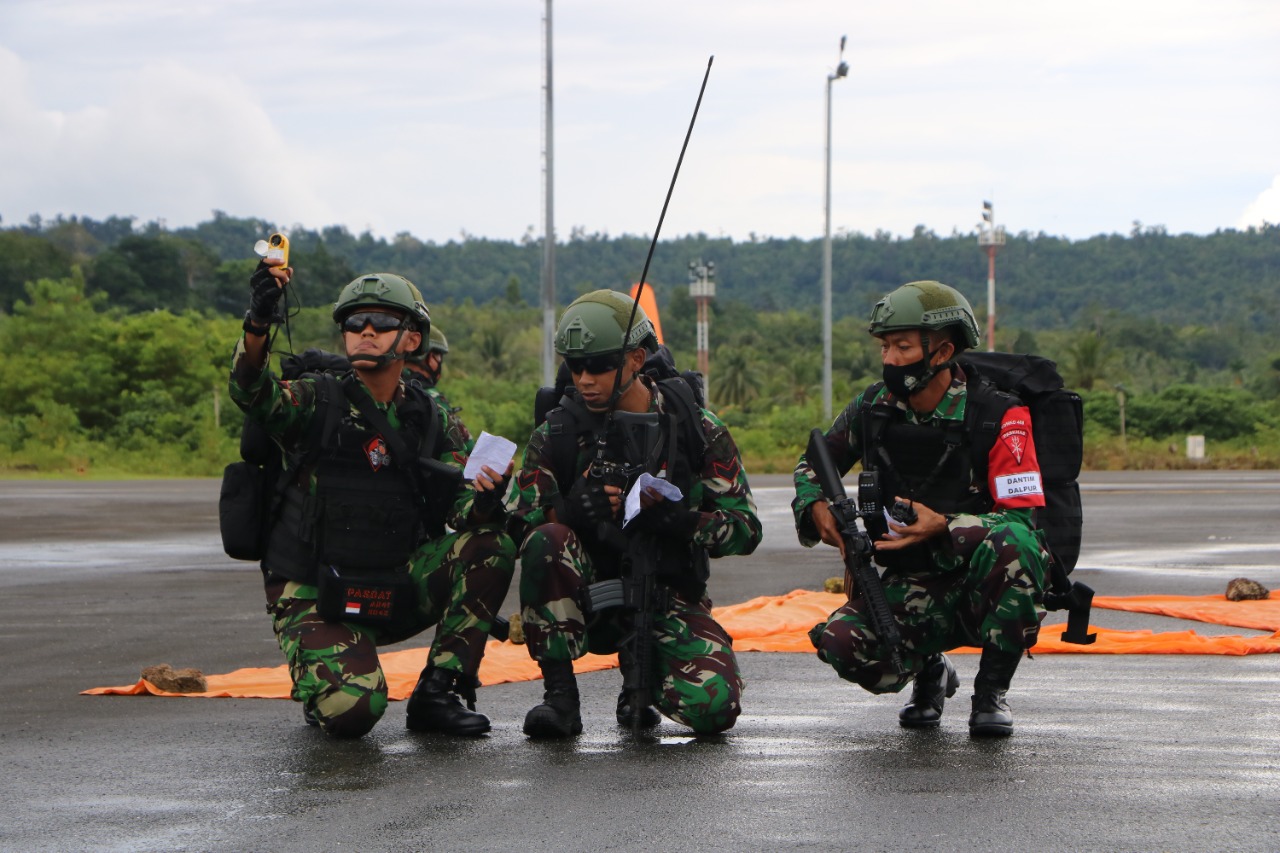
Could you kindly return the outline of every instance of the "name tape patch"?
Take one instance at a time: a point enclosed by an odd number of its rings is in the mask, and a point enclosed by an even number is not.
[[[997,499],[1006,499],[1030,495],[1043,495],[1043,490],[1040,472],[1025,472],[994,477],[995,490]]]

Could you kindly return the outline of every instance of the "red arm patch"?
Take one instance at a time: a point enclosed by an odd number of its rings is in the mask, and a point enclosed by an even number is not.
[[[1018,406],[1009,409],[1004,415],[997,437],[990,452],[988,463],[988,485],[993,498],[995,510],[1045,506],[1044,490],[1033,438],[1031,418],[1027,406]]]

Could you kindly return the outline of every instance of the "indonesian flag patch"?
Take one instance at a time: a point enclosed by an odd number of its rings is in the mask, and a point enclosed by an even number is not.
[[[1026,428],[1007,425],[1001,434],[1001,439],[1008,448],[1015,460],[1015,464],[1021,464],[1025,453],[1029,436]]]
[[[378,471],[384,466],[390,463],[387,446],[383,438],[379,435],[370,440],[364,447],[368,460],[373,470]]]
[[[358,602],[352,601],[348,601],[345,606],[345,611],[346,615],[360,615],[362,611],[362,605]]]

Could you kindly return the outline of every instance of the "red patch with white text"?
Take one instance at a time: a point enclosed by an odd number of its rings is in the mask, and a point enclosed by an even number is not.
[[[1017,464],[1021,464],[1029,438],[1028,432],[1025,428],[1013,427],[1006,427],[1001,434],[1001,439],[1009,449]]]
[[[387,446],[383,438],[379,435],[371,439],[364,447],[365,452],[372,469],[376,471],[389,464],[390,460]]]

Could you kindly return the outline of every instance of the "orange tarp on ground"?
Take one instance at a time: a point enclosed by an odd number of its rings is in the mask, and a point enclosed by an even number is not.
[[[1098,608],[1162,614],[1172,617],[1272,631],[1272,636],[1200,636],[1193,632],[1121,631],[1096,627],[1097,641],[1088,647],[1061,642],[1062,624],[1045,625],[1033,653],[1140,654],[1210,654],[1239,655],[1280,652],[1280,595],[1273,594],[1270,600],[1231,602],[1220,596],[1187,597],[1181,596],[1095,597],[1094,603]],[[845,602],[844,595],[797,590],[782,596],[762,597],[714,610],[715,616],[732,636],[737,651],[814,652],[806,632]],[[272,668],[249,668],[207,677],[208,692],[190,694],[163,693],[145,680],[129,686],[96,688],[83,692],[89,695],[151,695],[238,698],[288,698],[291,684],[285,665]],[[485,685],[537,679],[541,674],[522,646],[490,641],[478,676]],[[425,663],[427,648],[415,648],[379,655],[392,699],[407,699]],[[616,656],[589,655],[575,663],[575,671],[584,672],[616,667]],[[955,652],[972,653],[978,650],[966,647]]]
[[[1269,599],[1259,600],[1231,601],[1222,595],[1198,596],[1154,595],[1120,597],[1096,596],[1093,601],[1094,606],[1099,608],[1148,613],[1230,626],[1270,631],[1280,631],[1280,592],[1272,592]]]

